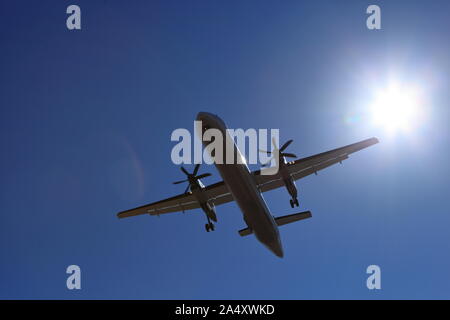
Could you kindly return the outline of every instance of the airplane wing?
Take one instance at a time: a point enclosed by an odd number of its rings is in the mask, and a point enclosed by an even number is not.
[[[360,142],[305,158],[296,160],[288,163],[288,169],[295,181],[337,163],[347,159],[350,154],[379,142],[376,138],[371,138]],[[166,199],[118,213],[118,217],[122,218],[145,214],[156,215],[174,212],[185,211],[198,208],[200,207],[198,202],[192,193],[185,193]],[[225,183],[221,181],[207,187],[203,190],[209,202],[214,205],[220,205],[234,200]],[[258,187],[261,192],[265,192],[280,187],[284,186],[284,183],[278,175],[261,175],[261,170],[252,172]]]
[[[152,203],[132,209],[120,212],[116,215],[120,218],[129,217],[144,214],[156,215],[189,210],[199,208],[200,206],[194,195],[191,193],[186,193]],[[204,188],[204,191],[209,202],[214,205],[218,205],[232,201],[233,201],[233,198],[224,182],[222,181]]]
[[[235,200],[229,191],[227,186],[226,185],[223,181],[221,181],[214,184],[210,185],[205,188],[205,192],[207,193],[207,197],[209,202],[215,205],[218,205],[233,201]]]
[[[292,177],[297,180],[326,168],[337,163],[339,163],[348,158],[350,154],[378,143],[378,138],[372,138],[339,148],[304,158],[293,161],[288,163],[288,169]],[[260,170],[253,172],[256,184],[262,193],[285,185],[282,179],[279,175],[262,175]]]

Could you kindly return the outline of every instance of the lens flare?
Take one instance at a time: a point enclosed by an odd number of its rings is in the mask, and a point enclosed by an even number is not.
[[[374,101],[371,107],[373,121],[376,126],[383,127],[390,132],[399,131],[403,131],[404,132],[413,130],[420,122],[423,116],[421,112],[422,102],[420,91],[415,88],[401,86],[397,84],[394,84],[376,94]]]

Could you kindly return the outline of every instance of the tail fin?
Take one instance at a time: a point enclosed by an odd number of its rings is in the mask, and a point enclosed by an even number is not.
[[[310,211],[306,211],[298,213],[282,216],[275,218],[275,221],[278,226],[280,226],[298,221],[312,217],[312,215]],[[253,233],[252,229],[248,228],[246,228],[238,231],[241,236],[246,236],[251,234]]]

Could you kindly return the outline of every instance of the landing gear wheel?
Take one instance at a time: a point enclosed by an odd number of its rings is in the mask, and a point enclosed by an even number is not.
[[[206,224],[205,225],[206,232],[214,231],[215,228],[213,223],[210,222]]]
[[[296,200],[294,201],[296,206],[299,207],[299,204],[298,199],[294,199]]]
[[[292,199],[290,199],[290,204],[291,208],[294,208],[294,203]]]

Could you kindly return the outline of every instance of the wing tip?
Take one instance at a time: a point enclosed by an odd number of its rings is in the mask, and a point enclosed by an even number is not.
[[[130,212],[126,211],[121,211],[123,212],[120,212],[116,214],[117,218],[121,219],[132,216],[131,214],[130,216]]]
[[[363,143],[367,145],[367,146],[371,146],[376,144],[379,143],[379,139],[376,137],[371,137],[371,138],[361,141]]]

